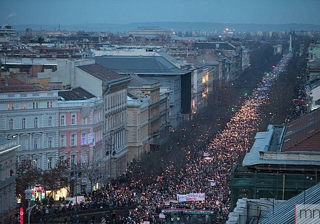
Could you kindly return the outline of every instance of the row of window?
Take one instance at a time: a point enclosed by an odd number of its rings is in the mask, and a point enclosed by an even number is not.
[[[52,169],[54,167],[53,162],[53,157],[48,157],[47,160],[47,167],[45,168],[49,169]],[[32,159],[33,166],[40,168],[41,168],[40,163],[40,159],[36,158]]]
[[[33,128],[38,128],[39,126],[39,121],[38,117],[34,117],[36,118],[33,118]],[[60,118],[60,125],[62,126],[66,126],[66,122],[65,115],[61,115]],[[47,126],[49,127],[53,127],[53,117],[51,116],[49,116],[47,120]],[[15,126],[14,125],[14,119],[12,118],[10,119],[9,120],[9,130],[13,130]],[[71,118],[71,125],[77,125],[76,119],[76,115],[72,115]],[[26,118],[22,118],[21,123],[21,128],[24,129],[26,128]],[[86,117],[84,120],[83,118],[83,124],[87,124],[88,120]]]
[[[78,135],[75,133],[71,133],[70,138],[70,146],[77,146],[78,139]],[[82,133],[81,136],[81,145],[87,145],[88,143],[88,134],[86,133]],[[60,147],[66,147],[66,136],[65,134],[61,134],[60,137]]]
[[[47,169],[51,169],[55,167],[55,162],[53,157],[47,157],[47,163],[46,167]],[[40,163],[41,163],[41,159],[39,158],[32,158],[32,165],[39,168],[43,168],[42,167]],[[77,164],[77,161],[76,154],[72,154],[69,159],[70,160],[69,162],[71,168],[72,164]],[[81,163],[87,163],[88,157],[85,153],[82,153],[81,156]],[[59,156],[60,161],[61,160],[65,160],[66,159],[65,156]],[[0,166],[0,172],[1,170],[1,164]],[[0,173],[2,173],[1,171]]]
[[[21,141],[21,149],[23,150],[34,149],[40,149],[44,143],[42,145],[40,136],[36,136],[31,139],[27,138],[22,138]],[[70,146],[72,146],[73,147],[78,145],[78,135],[75,133],[71,133],[70,136]],[[66,147],[67,145],[67,141],[66,134],[61,134],[60,137],[60,147]],[[81,145],[88,145],[88,134],[86,133],[81,133]],[[48,136],[47,139],[47,148],[50,148],[55,147],[54,142],[54,137],[52,136]],[[29,141],[33,140],[32,141],[32,142]]]
[[[19,103],[15,103],[11,102],[13,103],[7,103],[7,106],[8,110],[21,109],[38,109],[39,107],[39,103],[37,102],[33,102],[28,104],[23,102]],[[46,101],[47,108],[52,108],[53,106],[53,102],[51,101],[47,102]]]
[[[110,129],[117,126],[118,125],[123,124],[125,122],[127,113],[125,112],[127,111],[123,111],[120,113],[118,113],[114,115],[109,116],[107,120],[106,121],[106,127]]]
[[[106,107],[108,110],[121,105],[125,105],[127,102],[127,92],[123,90],[121,94],[111,95],[106,97],[105,102]]]
[[[33,128],[38,128],[39,126],[39,121],[38,117],[35,117],[33,120]],[[13,130],[14,128],[14,119],[11,118],[9,121],[9,130]],[[51,127],[53,126],[53,118],[54,117],[50,116],[48,118],[48,126]],[[21,123],[21,128],[24,129],[26,128],[26,118],[22,118]]]

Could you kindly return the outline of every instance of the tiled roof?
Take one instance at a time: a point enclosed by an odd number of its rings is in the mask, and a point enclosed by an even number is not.
[[[186,57],[186,61],[187,63],[191,63],[193,66],[197,67],[198,66],[199,67],[204,65],[198,60],[192,56],[189,57]]]
[[[78,87],[68,91],[60,91],[59,90],[58,95],[64,98],[64,100],[68,101],[73,100],[84,100],[92,98],[96,97],[95,96],[87,91],[80,87]]]
[[[84,71],[101,80],[102,81],[109,81],[123,78],[124,77],[118,74],[118,73],[108,69],[98,64],[92,64],[88,65],[78,66],[78,68]]]
[[[0,79],[0,93],[9,92],[21,92],[40,91],[45,91],[48,90],[39,85],[34,84],[30,84],[22,81],[15,78],[4,78]]]
[[[151,75],[155,75],[159,74],[164,75],[182,75],[186,73],[186,72],[178,68],[168,60],[161,56],[105,56],[101,57],[95,57],[96,63],[101,65],[107,68],[117,72],[120,74],[134,74],[141,75],[146,74]]]
[[[237,48],[231,44],[227,42],[196,42],[195,45],[196,48],[201,49],[219,49],[230,50],[234,50]]]
[[[284,134],[282,149],[282,151],[320,151],[320,109],[317,109],[291,122],[286,126],[286,130]]]

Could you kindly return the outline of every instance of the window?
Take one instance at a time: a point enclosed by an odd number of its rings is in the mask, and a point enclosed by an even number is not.
[[[70,165],[72,165],[76,164],[76,158],[75,160],[76,156],[77,155],[71,155],[70,160]]]
[[[60,118],[60,124],[61,126],[65,126],[65,117],[63,114]]]
[[[48,169],[52,169],[52,157],[48,157],[48,161],[47,159],[48,163],[47,161],[47,167]]]
[[[71,119],[71,123],[72,125],[76,125],[76,115],[72,115]]]
[[[34,119],[34,128],[37,128],[38,126],[38,118],[36,116]]]
[[[81,162],[82,164],[86,164],[88,162],[87,159],[87,155],[86,154],[82,154],[81,157]]]
[[[37,109],[38,107],[38,103],[37,102],[33,102],[33,109]]]
[[[26,109],[26,103],[20,103],[20,109]]]
[[[37,149],[38,149],[39,145],[38,146],[39,142],[39,139],[38,138],[34,138],[33,144],[34,142],[34,147],[32,148]]]
[[[88,144],[87,141],[87,133],[82,133],[81,138],[81,145],[87,145]]]
[[[22,129],[25,129],[26,125],[26,119],[24,118],[22,118]]]
[[[76,138],[77,140],[77,135],[75,134],[71,134],[71,143],[70,141],[71,146],[76,146],[76,141],[77,143]]]
[[[52,116],[49,116],[48,121],[48,126],[51,127],[52,127]]]
[[[66,142],[65,135],[61,135],[60,138],[60,147],[65,147],[66,146]]]
[[[52,102],[47,102],[47,108],[52,108],[52,104],[53,106]]]
[[[9,122],[9,129],[12,130],[13,130],[13,119],[10,119]]]
[[[48,137],[48,148],[51,148],[52,146],[52,140],[53,138],[52,137]]]
[[[24,136],[24,137],[21,138],[21,144],[22,142],[21,146],[21,150],[28,150],[29,146],[28,138]]]

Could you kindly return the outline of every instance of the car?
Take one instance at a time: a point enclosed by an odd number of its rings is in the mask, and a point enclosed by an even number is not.
[[[67,197],[64,204],[63,205],[63,206],[69,208],[67,207],[73,206],[77,204],[78,204],[78,205],[82,203],[85,204],[86,202],[85,198],[83,197],[85,196],[76,196],[74,197]]]

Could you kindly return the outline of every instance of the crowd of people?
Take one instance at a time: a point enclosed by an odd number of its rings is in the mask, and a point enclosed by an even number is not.
[[[250,144],[254,135],[257,131],[263,115],[259,110],[260,106],[266,103],[268,99],[268,89],[276,77],[285,67],[291,55],[285,55],[278,66],[275,66],[270,73],[266,73],[262,81],[249,97],[248,96],[242,106],[235,111],[234,115],[226,125],[224,129],[220,131],[213,137],[208,145],[192,150],[187,146],[180,149],[186,151],[187,159],[185,169],[177,170],[175,163],[168,166],[164,172],[156,178],[153,182],[146,184],[137,178],[133,178],[130,173],[134,172],[136,163],[131,166],[127,173],[118,179],[93,193],[92,201],[86,204],[87,207],[103,208],[126,207],[134,207],[134,210],[129,212],[125,217],[121,217],[121,223],[143,223],[148,220],[151,223],[187,223],[191,216],[183,213],[183,208],[187,211],[209,211],[212,215],[205,217],[206,223],[223,223],[227,220],[231,205],[230,198],[231,191],[230,184],[231,174],[233,165],[238,162],[239,158],[249,151]],[[205,200],[198,200],[179,202],[176,194],[186,195],[190,193],[205,193]],[[181,212],[172,214],[161,212],[166,208],[179,208]],[[103,217],[103,222],[107,223],[109,219]]]

